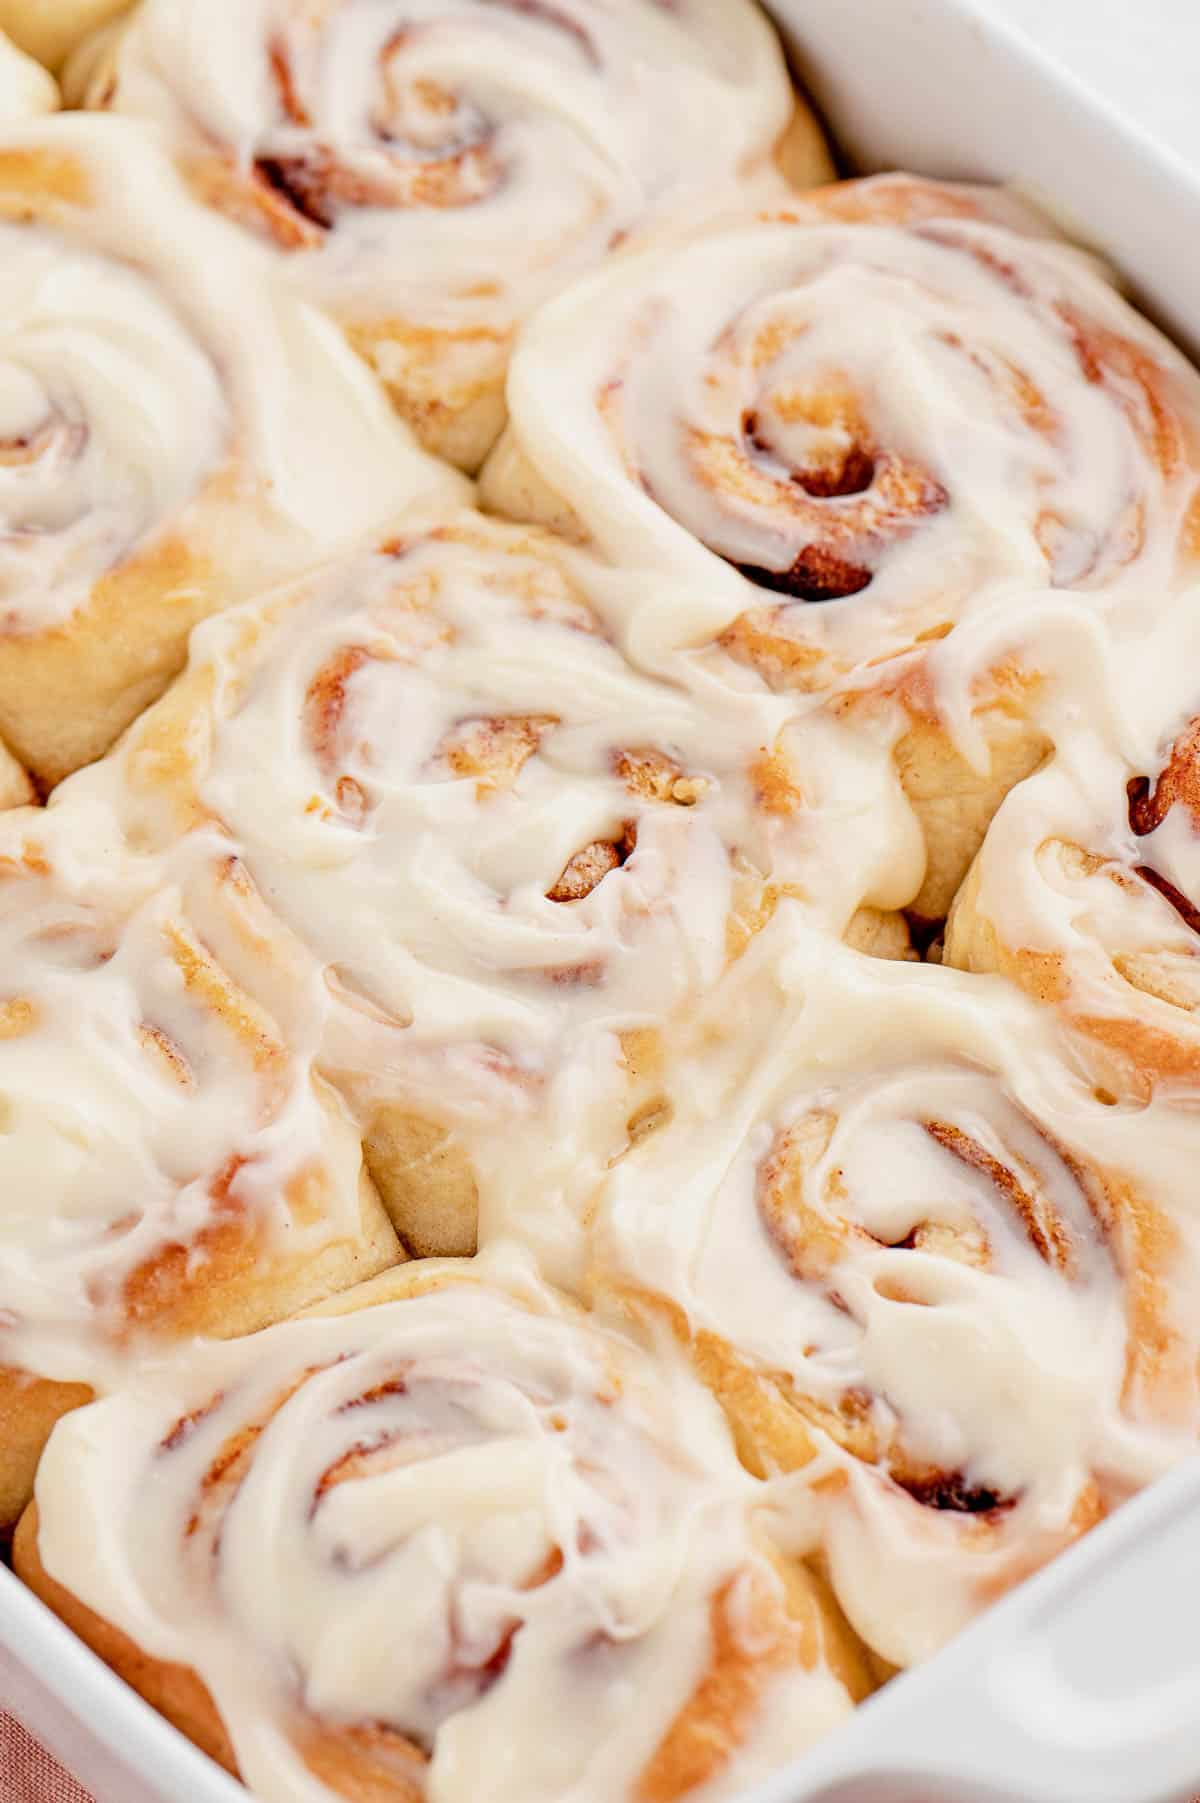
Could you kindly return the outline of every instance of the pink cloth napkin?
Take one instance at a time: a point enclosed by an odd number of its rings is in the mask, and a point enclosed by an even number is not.
[[[0,1712],[0,1798],[3,1803],[93,1803],[88,1794],[15,1719]]]

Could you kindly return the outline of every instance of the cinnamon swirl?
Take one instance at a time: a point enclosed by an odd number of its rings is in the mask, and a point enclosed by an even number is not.
[[[504,423],[504,375],[513,331],[544,299],[628,240],[751,197],[784,196],[789,189],[774,159],[803,187],[828,178],[831,168],[818,129],[794,97],[771,26],[747,0],[633,0],[603,8],[576,0],[422,0],[420,5],[349,0],[214,0],[198,10],[189,0],[146,0],[76,82],[87,102],[150,120],[159,128],[200,196],[274,250],[284,276],[338,319],[427,447],[468,469],[477,468]]]
[[[812,1741],[871,1686],[862,1654],[818,1579],[767,1551],[754,1523],[755,1496],[710,1400],[684,1371],[574,1313],[513,1258],[404,1268],[305,1318],[162,1366],[57,1428],[39,1474],[37,1511],[24,1520],[15,1549],[19,1572],[122,1674],[265,1800],[395,1798],[534,1803],[568,1796],[647,1803],[730,1793]]]
[[[721,225],[613,265],[544,309],[521,338],[510,381],[511,424],[482,477],[484,503],[511,516],[547,519],[642,573],[643,605],[687,641],[755,670],[766,683],[827,702],[874,733],[891,733],[899,771],[927,834],[929,867],[914,906],[924,915],[942,914],[999,799],[1048,749],[1036,712],[1043,679],[1036,636],[1042,599],[1064,589],[1084,595],[1102,619],[1137,614],[1196,579],[1200,534],[1200,381],[1183,359],[1126,305],[1094,262],[1048,237],[1044,224],[1001,195],[896,176],[822,189],[773,216]],[[971,660],[969,628],[1001,615],[1010,641],[1002,656]]]
[[[354,359],[322,318],[274,292],[237,234],[193,203],[168,163],[139,129],[117,120],[62,116],[0,133],[0,734],[42,782],[48,784],[101,753],[181,666],[189,628],[202,616],[382,527],[413,499],[460,495],[457,478],[426,460],[408,440]]]
[[[150,1341],[246,1331],[377,1271],[403,1256],[363,1167],[359,1137],[334,1092],[314,1074],[303,1045],[285,1041],[277,1021],[244,990],[229,966],[242,957],[261,964],[270,951],[235,858],[214,833],[171,859],[140,853],[124,840],[101,787],[110,773],[101,766],[63,787],[51,808],[0,813],[0,1423],[0,1527],[11,1524],[27,1499],[37,1455],[56,1414],[120,1379]]]
[[[1076,1538],[1118,1501],[1193,1449],[1200,1418],[1197,1367],[1200,1271],[1189,1223],[1186,1122],[1163,1123],[1172,1143],[1173,1175],[1131,1120],[1095,1102],[1089,1083],[1060,1060],[1036,1013],[1015,991],[987,990],[957,973],[866,961],[815,940],[792,975],[802,997],[772,1030],[766,1053],[679,1068],[670,1090],[675,1120],[615,1168],[599,1210],[597,1275],[600,1297],[667,1315],[727,1411],[750,1469],[777,1477],[780,1528],[795,1545],[824,1552],[839,1599],[856,1629],[883,1658],[900,1665],[929,1653],[991,1599]]]
[[[408,1248],[420,1254],[473,1251],[481,1205],[494,1233],[510,1214],[531,1234],[531,1213],[562,1216],[653,1115],[671,1029],[783,904],[815,911],[834,932],[875,938],[884,953],[905,949],[890,909],[898,854],[913,855],[902,799],[888,788],[889,774],[831,734],[794,732],[790,700],[651,676],[624,656],[604,622],[604,568],[548,535],[466,513],[412,527],[371,555],[351,557],[198,630],[187,675],[126,741],[117,759],[132,803],[165,840],[217,820],[328,994],[331,1013],[321,1059],[363,1120],[370,1166]]]

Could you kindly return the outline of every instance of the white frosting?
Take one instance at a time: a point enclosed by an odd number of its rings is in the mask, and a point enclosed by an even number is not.
[[[253,245],[192,202],[166,162],[138,129],[122,121],[64,116],[3,133],[0,152],[76,159],[91,196],[78,206],[47,199],[28,222],[0,225],[0,612],[7,630],[37,630],[63,620],[85,599],[96,579],[167,531],[182,534],[201,561],[220,559],[231,571],[230,597],[305,564],[393,519],[411,500],[458,499],[467,491],[457,478],[418,453],[361,367],[321,316],[272,289]]]
[[[183,158],[225,157],[242,182],[241,215],[253,217],[255,190],[283,216],[290,277],[345,319],[503,334],[541,300],[632,233],[729,202],[743,176],[762,192],[784,192],[763,170],[794,105],[778,44],[766,20],[744,0],[623,0],[622,5],[563,0],[547,5],[341,0],[313,6],[290,0],[223,0],[198,12],[184,0],[148,0],[90,82],[91,100],[154,121]],[[295,208],[270,183],[292,187]]]
[[[995,1592],[1063,1544],[1082,1496],[1126,1494],[1190,1450],[1200,1418],[1195,1372],[1200,1274],[1195,1208],[1186,1183],[1190,1121],[1164,1107],[1140,1119],[1097,1103],[1088,1084],[1060,1060],[1049,1020],[1011,990],[939,968],[878,964],[798,932],[785,959],[784,1000],[757,1013],[767,1038],[750,1061],[700,1059],[672,1073],[676,1120],[619,1164],[600,1203],[599,1258],[605,1276],[667,1298],[756,1369],[788,1377],[799,1395],[829,1409],[862,1397],[875,1453],[867,1464],[814,1427],[823,1456],[781,1485],[780,1510],[810,1511],[814,1486],[840,1468],[852,1481],[829,1495],[824,1529],[840,1596],[860,1633],[899,1663],[932,1650]],[[1163,1213],[1172,1287],[1153,1298],[1150,1342],[1141,1286],[1162,1276],[1136,1229],[1147,1199]],[[924,1476],[911,1496],[888,1474],[941,1474],[969,1502],[922,1507]],[[775,1186],[781,1157],[791,1181]]]
[[[712,1653],[712,1613],[723,1593],[736,1624],[741,1588],[777,1585],[749,1535],[750,1489],[709,1397],[670,1360],[651,1365],[625,1341],[563,1313],[517,1259],[496,1256],[450,1287],[326,1319],[312,1318],[163,1365],[59,1428],[38,1477],[42,1553],[51,1572],[157,1656],[196,1668],[216,1699],[246,1781],[267,1803],[332,1796],[303,1760],[299,1730],[306,1715],[345,1735],[358,1726],[405,1736],[431,1755],[424,1791],[435,1803],[466,1803],[482,1793],[507,1803],[633,1797],[640,1772],[703,1677]],[[743,1761],[775,1766],[847,1711],[846,1693],[828,1671],[791,1665],[763,1678],[763,1703],[735,1721],[734,1746]],[[250,1455],[204,1495],[202,1481],[233,1436],[258,1428]]]
[[[117,1374],[116,1347],[131,1334],[124,1285],[172,1243],[192,1248],[195,1281],[203,1282],[204,1235],[237,1215],[265,1247],[297,1253],[360,1232],[358,1189],[362,1150],[352,1130],[320,1107],[302,1043],[285,1046],[269,1016],[238,992],[212,956],[210,943],[236,931],[236,903],[220,880],[230,849],[216,834],[198,834],[171,860],[131,852],[89,774],[62,789],[46,812],[22,810],[0,816],[0,1286],[0,1360],[58,1378],[108,1382]],[[314,1221],[289,1208],[287,1186],[307,1176],[321,1181],[322,1208]]]

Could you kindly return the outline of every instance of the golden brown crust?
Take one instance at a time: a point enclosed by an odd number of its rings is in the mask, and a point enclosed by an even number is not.
[[[37,1464],[54,1425],[68,1412],[91,1401],[94,1393],[87,1385],[55,1382],[13,1368],[0,1366],[0,1536],[10,1531],[31,1499]]]
[[[206,560],[179,540],[165,540],[110,572],[95,586],[87,603],[61,625],[25,636],[0,636],[0,731],[43,786],[49,788],[76,769],[102,755],[130,723],[161,694],[185,662],[190,628],[229,599]]]
[[[914,714],[894,753],[900,779],[920,824],[927,848],[927,865],[922,885],[910,905],[910,914],[931,922],[944,918],[1001,802],[1013,787],[1035,771],[1047,756],[1048,744],[1043,735],[1027,721],[995,707],[977,714],[976,723],[986,737],[989,761],[985,771],[976,770],[955,746],[942,723],[926,714]]]
[[[215,1761],[237,1777],[239,1771],[227,1733],[207,1687],[192,1669],[155,1659],[105,1619],[91,1611],[46,1571],[38,1542],[38,1515],[36,1503],[30,1503],[20,1520],[13,1544],[13,1564],[18,1576],[59,1618],[131,1687]]]
[[[775,161],[786,180],[798,191],[805,191],[836,181],[836,170],[824,132],[810,104],[803,100],[798,100],[789,123],[775,148]]]
[[[505,380],[512,335],[480,328],[456,332],[434,330],[387,318],[371,323],[356,322],[345,327],[348,340],[378,374],[394,406],[425,449],[473,476],[481,467],[502,432],[506,419]]]
[[[847,945],[863,954],[892,961],[919,961],[919,954],[913,945],[908,923],[902,914],[868,907],[857,909],[849,923],[843,936]]]
[[[351,1803],[422,1803],[426,1795],[424,1776],[427,1761],[411,1741],[383,1724],[329,1728],[307,1718],[294,1730],[296,1747],[311,1772],[335,1795]]]
[[[86,171],[74,156],[42,149],[9,146],[0,150],[0,218],[20,223],[27,221],[49,209],[51,217],[65,217],[72,208],[87,204],[91,197],[91,186]]]
[[[7,749],[0,743],[0,810],[34,803],[37,798],[33,783],[28,774]]]
[[[131,1273],[122,1290],[121,1307],[128,1337],[145,1328],[177,1338],[200,1333],[227,1339],[258,1330],[303,1308],[356,1285],[403,1259],[372,1183],[364,1174],[359,1184],[360,1232],[338,1240],[327,1239],[319,1251],[298,1257],[273,1253],[267,1233],[250,1230],[237,1216],[200,1231],[187,1245],[171,1243]],[[319,1206],[320,1178],[307,1199],[294,1190],[289,1199],[299,1216],[312,1200]]]
[[[364,1137],[364,1153],[368,1169],[402,1243],[415,1257],[466,1256],[477,1250],[478,1187],[470,1156],[450,1126],[396,1102],[378,1105],[369,1118]]]
[[[716,1780],[753,1730],[755,1717],[774,1678],[797,1665],[812,1671],[825,1663],[857,1702],[874,1688],[865,1654],[822,1580],[802,1565],[774,1558],[780,1588],[776,1592],[760,1579],[749,1594],[726,1585],[713,1600],[710,1613],[711,1655],[703,1677],[648,1761],[634,1794],[639,1803],[671,1803]]]

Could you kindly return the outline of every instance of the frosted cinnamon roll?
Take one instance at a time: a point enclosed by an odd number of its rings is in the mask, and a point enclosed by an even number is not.
[[[0,1526],[12,1523],[28,1496],[37,1454],[55,1415],[118,1379],[154,1340],[247,1331],[375,1272],[403,1255],[362,1165],[360,1137],[333,1091],[313,1074],[311,1061],[231,974],[230,960],[248,940],[261,962],[266,944],[236,860],[215,835],[195,840],[174,864],[130,850],[88,773],[47,810],[20,809],[0,815],[0,1466]]]
[[[632,237],[735,204],[741,195],[783,196],[789,189],[775,159],[804,187],[832,173],[819,130],[793,96],[773,29],[748,0],[635,0],[599,7],[582,0],[379,3],[360,0],[212,0],[200,10],[186,0],[147,0],[76,80],[87,103],[148,119],[158,127],[198,194],[276,252],[283,274],[338,319],[427,447],[471,470],[480,463],[504,423],[504,376],[513,330],[538,304]]]
[[[870,1687],[861,1654],[819,1581],[767,1553],[752,1524],[753,1495],[711,1401],[686,1373],[571,1312],[516,1262],[408,1267],[347,1295],[337,1307],[159,1368],[58,1428],[39,1473],[37,1510],[23,1522],[15,1550],[19,1572],[123,1675],[266,1802],[370,1797],[535,1803],[568,1796],[608,1803],[728,1796],[810,1743]]]
[[[558,1210],[653,1116],[667,1030],[786,901],[822,889],[827,924],[840,933],[863,901],[888,909],[903,802],[888,807],[878,773],[791,729],[789,702],[715,686],[703,693],[642,672],[622,655],[593,604],[590,583],[605,572],[548,535],[466,513],[425,525],[205,625],[194,637],[188,674],[126,741],[118,761],[141,828],[166,838],[216,819],[237,845],[250,877],[320,974],[332,1010],[321,1056],[364,1120],[370,1166],[412,1251],[447,1254],[474,1249],[479,1207]],[[853,924],[857,932],[888,929],[878,911]]]
[[[1174,1176],[1131,1124],[1095,1102],[1089,1085],[1058,1059],[1037,1015],[1015,992],[983,992],[959,973],[858,960],[822,942],[806,950],[801,1004],[759,1059],[747,1048],[745,1068],[705,1059],[674,1073],[675,1121],[616,1167],[600,1207],[597,1272],[601,1295],[667,1316],[728,1413],[747,1463],[777,1485],[780,1529],[798,1547],[823,1549],[840,1600],[857,1632],[884,1658],[901,1666],[932,1651],[984,1605],[1089,1528],[1109,1507],[1193,1449],[1200,1422],[1196,1328],[1200,1273],[1181,1173],[1195,1130],[1169,1122]]]
[[[1089,684],[1053,763],[1013,794],[997,815],[947,924],[947,960],[971,972],[1002,972],[1046,1006],[1108,1100],[1143,1101],[1156,1093],[1187,1105],[1200,1079],[1200,693],[1195,674],[1199,642],[1186,599],[1174,620],[1134,655],[1125,654],[1116,684]]]
[[[917,910],[942,913],[998,799],[1047,749],[1036,721],[1038,596],[1077,590],[1107,618],[1124,602],[1144,622],[1145,599],[1195,578],[1200,547],[1200,380],[1179,355],[1126,305],[1093,261],[1046,236],[1046,227],[1003,195],[895,176],[823,189],[776,215],[717,227],[612,266],[545,308],[523,335],[510,380],[511,425],[482,476],[485,505],[513,516],[549,520],[641,572],[645,609],[657,604],[668,626],[693,647],[708,642],[774,686],[825,698],[860,721],[891,724],[900,773],[928,832],[930,865]],[[1017,649],[962,673],[965,630],[999,608],[1010,618]],[[647,579],[651,572],[674,583],[674,611]],[[946,669],[954,634],[954,681]]]
[[[206,614],[377,530],[414,499],[460,495],[458,480],[419,454],[336,334],[320,316],[275,292],[237,233],[193,203],[171,168],[140,130],[122,121],[65,116],[0,132],[0,734],[46,785],[101,753],[181,666],[189,628]]]

